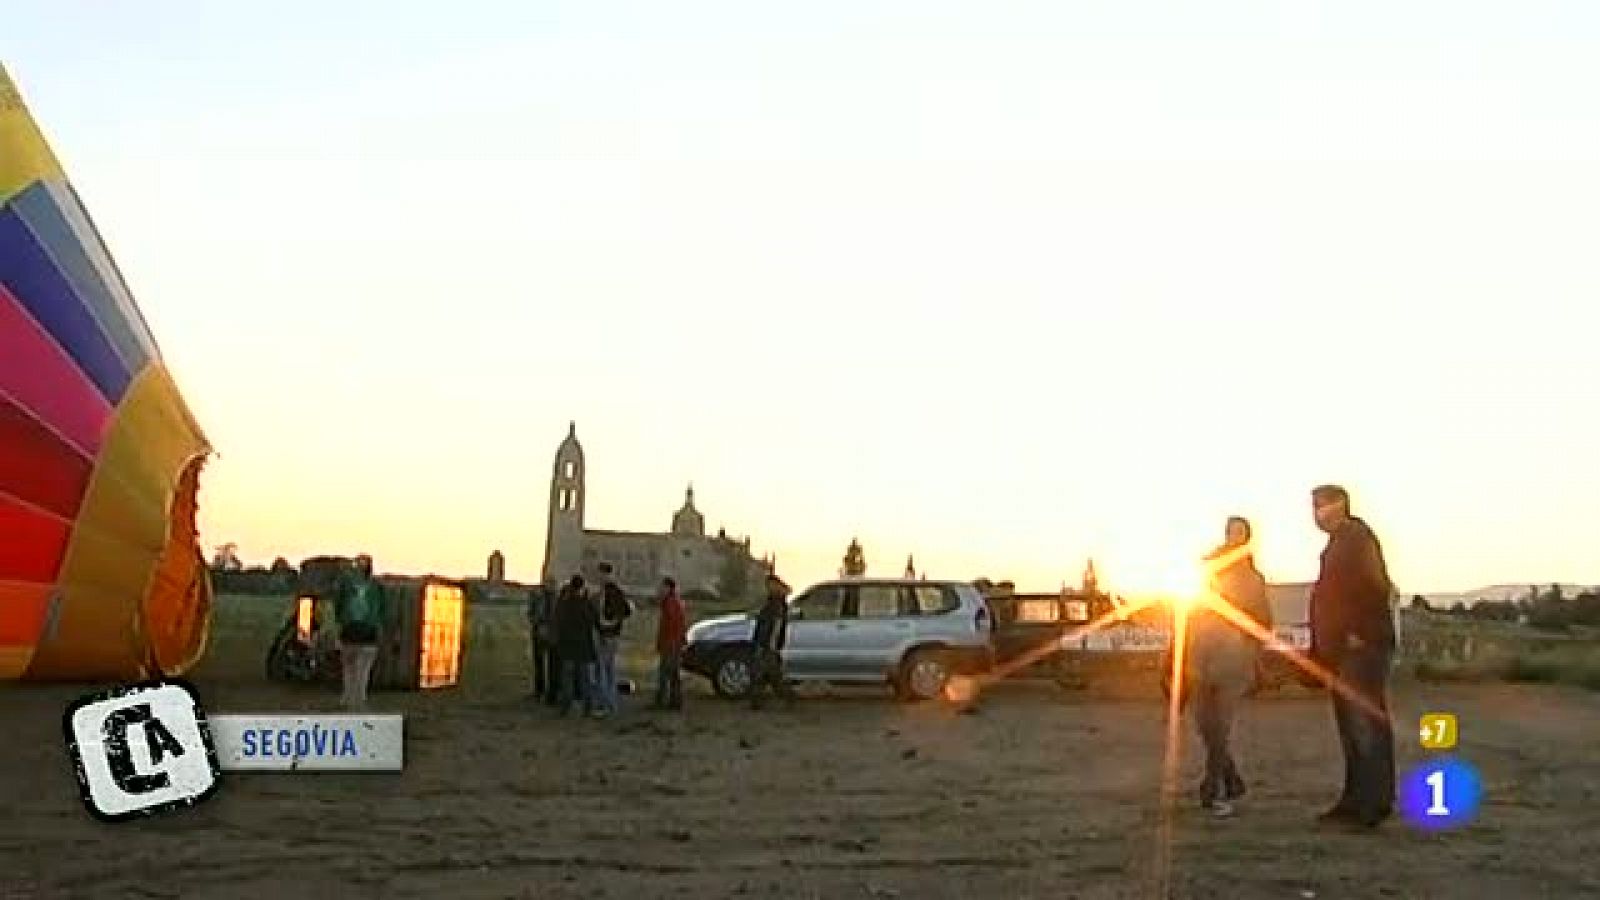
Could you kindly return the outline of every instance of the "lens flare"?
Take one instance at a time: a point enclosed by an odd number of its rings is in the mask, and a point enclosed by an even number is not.
[[[976,698],[978,687],[976,680],[967,676],[955,675],[948,680],[945,687],[945,700],[958,707],[965,707],[971,705]]]

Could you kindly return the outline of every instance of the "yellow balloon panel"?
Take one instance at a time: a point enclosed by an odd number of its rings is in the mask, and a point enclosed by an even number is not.
[[[54,626],[40,641],[27,672],[28,679],[125,678],[148,676],[157,656],[150,639],[158,635],[185,642],[174,635],[173,618],[185,616],[196,590],[193,576],[180,586],[156,577],[165,560],[195,555],[192,526],[173,528],[175,512],[193,510],[193,480],[183,476],[206,451],[204,440],[182,409],[182,401],[164,368],[152,365],[134,381],[119,408],[82,505],[58,580],[60,598]],[[146,629],[146,609],[167,617],[153,628]],[[177,494],[183,482],[191,493],[179,505]],[[183,630],[193,635],[197,626],[192,622]],[[182,547],[171,547],[173,540],[184,540]],[[203,599],[209,601],[208,584]]]
[[[36,181],[63,178],[62,169],[28,112],[14,84],[2,66],[0,66],[0,201]]]

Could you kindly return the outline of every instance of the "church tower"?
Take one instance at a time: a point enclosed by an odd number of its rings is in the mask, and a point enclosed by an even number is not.
[[[682,537],[705,537],[704,517],[695,507],[693,487],[691,483],[687,489],[685,501],[682,508],[674,514],[671,527],[671,534]],[[726,538],[725,531],[718,534],[720,538]]]
[[[557,449],[550,488],[546,544],[542,578],[564,582],[579,570],[582,560],[584,536],[584,510],[586,501],[584,456],[582,447],[577,439],[574,422],[569,424],[569,434]]]

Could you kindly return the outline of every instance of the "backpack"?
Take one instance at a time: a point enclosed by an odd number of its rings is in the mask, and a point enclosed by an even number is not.
[[[377,585],[369,583],[350,586],[343,609],[339,610],[341,622],[340,634],[343,640],[353,643],[368,643],[375,642],[378,636],[377,611],[372,597]]]

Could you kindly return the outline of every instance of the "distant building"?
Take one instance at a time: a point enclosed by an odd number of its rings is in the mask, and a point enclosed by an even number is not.
[[[497,586],[503,584],[505,580],[505,556],[497,549],[488,557],[487,574],[487,579],[490,584]]]
[[[752,557],[749,537],[734,540],[721,529],[714,538],[705,534],[705,518],[695,505],[693,485],[688,486],[683,506],[673,515],[667,532],[634,532],[593,529],[586,523],[587,475],[583,450],[572,423],[566,438],[558,447],[551,481],[543,577],[564,581],[576,572],[595,579],[601,562],[610,562],[619,585],[632,596],[649,596],[657,590],[663,577],[673,577],[682,593],[705,592],[726,599],[743,599],[754,595],[763,583],[769,565]]]

